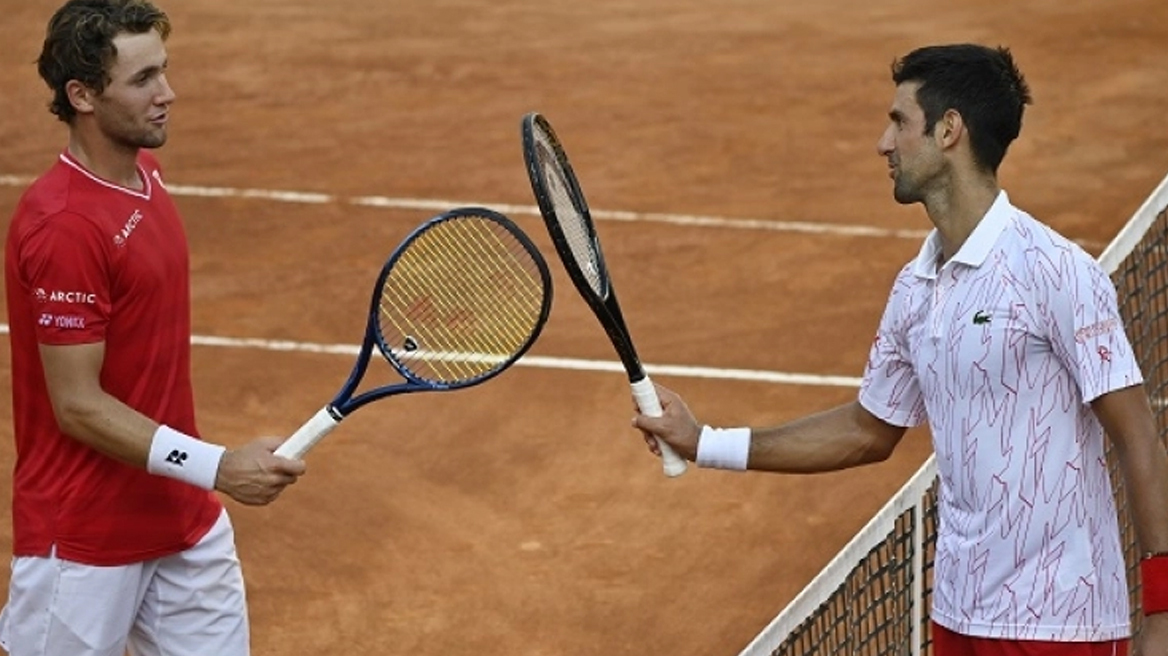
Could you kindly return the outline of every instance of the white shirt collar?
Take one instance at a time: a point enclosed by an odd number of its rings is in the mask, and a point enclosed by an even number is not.
[[[59,156],[60,161],[72,168],[99,185],[150,201],[152,194],[152,182],[140,163],[136,164],[137,171],[143,183],[143,189],[139,191],[106,180],[98,176],[89,170],[66,149]]]
[[[1015,209],[1010,203],[1006,192],[1002,189],[991,206],[955,255],[949,260],[976,268],[985,262],[991,250],[1006,227]],[[920,278],[934,279],[938,273],[942,250],[939,231],[935,227],[926,238],[913,264],[913,273]]]

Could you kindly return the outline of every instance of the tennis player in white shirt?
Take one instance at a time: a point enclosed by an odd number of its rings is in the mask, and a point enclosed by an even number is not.
[[[857,401],[775,427],[720,429],[701,425],[676,393],[658,385],[664,417],[635,416],[634,423],[655,450],[654,435],[702,467],[796,473],[831,471],[886,460],[909,428],[929,422],[939,473],[939,521],[931,615],[935,656],[1042,655],[1077,656],[1168,655],[1168,462],[1108,275],[1087,252],[1011,204],[996,175],[1009,144],[1018,136],[1030,92],[1008,49],[959,44],[919,48],[893,63],[896,90],[878,152],[887,159],[898,203],[922,203],[934,227],[918,254],[897,275],[869,357]],[[1105,433],[1119,458],[1142,551],[1143,629],[1132,645],[1127,580],[1104,448]]]

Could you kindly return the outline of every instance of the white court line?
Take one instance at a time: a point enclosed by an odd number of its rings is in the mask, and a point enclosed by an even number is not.
[[[167,189],[174,196],[256,199],[299,204],[324,204],[339,203],[368,207],[440,212],[456,207],[485,206],[505,214],[539,216],[537,206],[452,200],[404,198],[380,196],[363,196],[343,197],[329,194],[284,190],[199,186],[168,184]],[[591,214],[596,220],[663,223],[675,225],[815,234],[922,240],[928,231],[918,230],[884,229],[877,227],[792,221],[780,221],[666,213],[643,213],[626,211],[592,210]],[[0,186],[23,187],[31,183],[33,178],[26,176],[0,175]]]
[[[701,378],[816,386],[859,387],[861,379],[836,376],[824,376],[770,371],[716,368],[670,365],[646,365],[647,374],[688,378]],[[324,344],[296,341],[192,335],[191,344],[198,346],[250,349],[273,351],[333,354],[356,356],[360,346],[349,344]],[[582,371],[625,372],[619,362],[527,355],[520,359],[515,366]],[[0,324],[0,334],[9,334],[9,324]]]

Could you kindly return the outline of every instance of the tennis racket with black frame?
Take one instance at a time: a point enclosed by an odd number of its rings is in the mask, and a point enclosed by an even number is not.
[[[504,215],[486,208],[469,207],[455,209],[429,219],[411,232],[387,259],[374,286],[363,342],[350,375],[336,396],[276,449],[276,455],[300,458],[346,417],[368,403],[393,395],[425,391],[447,391],[470,387],[494,377],[516,362],[533,344],[547,321],[552,301],[552,283],[547,263],[527,235]],[[404,380],[358,393],[375,348]]]
[[[574,285],[600,322],[613,345],[628,376],[634,398],[641,412],[649,416],[661,416],[662,410],[655,389],[638,356],[620,308],[601,249],[595,226],[580,186],[561,143],[546,118],[536,111],[524,116],[521,123],[523,151],[528,176],[543,219],[556,249]],[[672,478],[686,472],[687,463],[667,444],[657,439],[661,453],[664,473]]]

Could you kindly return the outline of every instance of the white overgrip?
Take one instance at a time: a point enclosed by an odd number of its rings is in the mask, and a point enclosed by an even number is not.
[[[335,428],[339,422],[332,414],[327,406],[320,410],[274,451],[275,455],[299,459],[321,439]]]
[[[652,417],[660,417],[663,413],[654,385],[647,375],[641,380],[631,384],[632,392],[638,407],[643,414]],[[663,470],[666,476],[675,477],[684,473],[687,469],[687,463],[675,452],[671,446],[659,439],[655,438],[660,449],[662,458]]]

